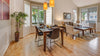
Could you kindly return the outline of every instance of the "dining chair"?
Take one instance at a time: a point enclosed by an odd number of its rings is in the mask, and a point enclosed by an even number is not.
[[[96,34],[96,23],[89,23],[89,26],[92,27],[92,33],[94,31]]]
[[[36,27],[38,26],[35,26],[36,31],[36,35],[35,42],[37,38],[38,45],[39,47],[39,42],[42,41],[40,36],[43,36],[43,32],[39,31],[40,30]]]
[[[60,29],[58,28],[54,28],[56,29],[52,29],[54,30],[49,34],[47,36],[50,40],[50,48],[51,48],[51,43],[55,43],[57,46],[62,47],[55,42],[57,42],[56,39],[59,39],[59,33]],[[51,41],[51,40],[53,40],[55,41]]]
[[[68,34],[72,35],[73,40],[74,38],[74,37],[77,33],[79,38],[79,35],[80,31],[75,29],[74,28],[74,27],[66,24],[66,34]]]

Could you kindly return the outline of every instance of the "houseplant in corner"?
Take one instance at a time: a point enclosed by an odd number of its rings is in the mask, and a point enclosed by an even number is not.
[[[27,20],[25,19],[28,15],[22,12],[14,12],[15,13],[11,14],[11,17],[15,19],[16,21],[16,27],[15,38],[15,42],[18,42],[19,40],[19,30],[22,24],[24,24],[24,20]]]

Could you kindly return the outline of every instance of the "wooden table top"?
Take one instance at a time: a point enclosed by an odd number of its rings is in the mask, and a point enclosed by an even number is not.
[[[53,29],[58,28],[61,30],[63,30],[63,28],[56,27],[48,28],[43,28],[37,27],[40,31],[45,32],[51,32]]]
[[[92,28],[90,27],[74,27],[74,29],[83,30],[88,30]]]
[[[51,29],[45,28],[41,28],[38,30],[41,30],[43,32],[49,32],[53,30]]]

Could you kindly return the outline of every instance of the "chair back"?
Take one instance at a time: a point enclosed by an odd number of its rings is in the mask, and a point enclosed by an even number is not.
[[[55,24],[53,27],[57,27],[59,26]]]
[[[66,24],[66,32],[70,34],[73,33],[74,28],[72,28],[74,27]]]
[[[96,28],[96,23],[89,23],[89,26],[95,28]]]
[[[59,28],[55,28],[57,29],[53,29],[51,36],[51,39],[55,39],[59,38],[59,30],[60,32]]]

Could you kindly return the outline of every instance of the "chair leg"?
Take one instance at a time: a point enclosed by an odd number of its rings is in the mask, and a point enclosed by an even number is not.
[[[68,34],[69,33],[66,33],[66,37]]]
[[[96,30],[95,28],[95,32],[96,34]]]
[[[78,37],[80,37],[80,34],[78,34]]]
[[[38,48],[40,46],[39,42],[41,41],[40,36],[38,38]]]
[[[74,39],[74,35],[72,35],[72,39]]]
[[[37,39],[37,34],[36,32],[35,41],[36,43],[37,41],[36,42]]]
[[[61,48],[62,48],[60,45],[55,42],[55,41],[54,39],[54,44],[55,44]]]
[[[38,48],[39,46],[39,36],[38,38]]]
[[[51,38],[50,40],[50,50],[51,48]]]

